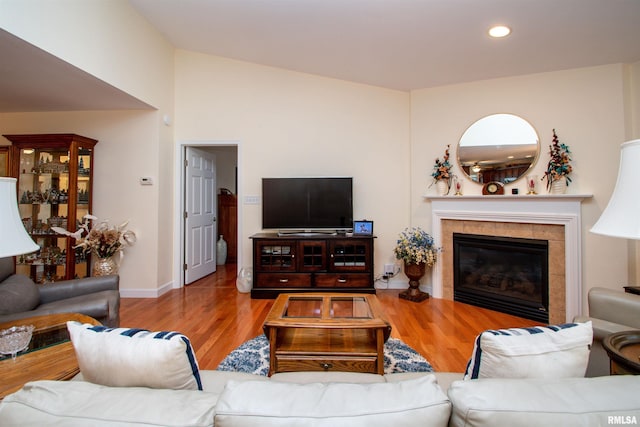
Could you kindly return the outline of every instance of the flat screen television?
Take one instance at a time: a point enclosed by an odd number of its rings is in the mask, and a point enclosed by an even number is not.
[[[307,178],[297,177],[295,178],[262,178],[262,223],[263,229],[276,229],[280,231],[297,231],[306,232],[334,230],[338,231],[349,230],[353,227],[352,177],[313,177]]]

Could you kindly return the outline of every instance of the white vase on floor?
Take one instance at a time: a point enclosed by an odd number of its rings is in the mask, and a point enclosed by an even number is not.
[[[220,235],[220,237],[216,244],[217,246],[217,265],[223,265],[226,263],[227,255],[227,244],[225,240],[223,239],[223,235]]]
[[[236,286],[238,291],[242,293],[247,293],[251,291],[252,287],[252,268],[242,268],[238,274],[236,282]]]

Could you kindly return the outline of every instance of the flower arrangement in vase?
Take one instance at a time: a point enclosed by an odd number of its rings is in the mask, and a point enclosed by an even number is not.
[[[431,175],[436,186],[440,186],[439,191],[441,195],[445,195],[449,193],[451,182],[452,175],[451,170],[452,166],[449,161],[449,153],[450,145],[447,145],[444,156],[441,161],[440,158],[436,158],[432,173]]]
[[[572,160],[570,156],[571,152],[566,144],[559,142],[555,129],[553,129],[553,138],[552,143],[549,147],[550,160],[547,166],[547,169],[542,179],[547,179],[546,187],[551,192],[559,192],[563,193],[564,191],[571,181],[569,174],[573,171],[570,162]]]
[[[410,229],[406,229],[399,235],[394,252],[396,259],[404,261],[404,269],[405,273],[409,279],[409,289],[399,294],[400,298],[418,302],[428,298],[429,294],[419,290],[419,280],[425,273],[426,267],[431,268],[437,260],[437,253],[439,249],[435,247],[433,237],[417,226]]]
[[[418,264],[425,263],[427,267],[431,267],[436,263],[438,250],[434,245],[434,241],[433,237],[419,227],[406,228],[399,236],[394,252],[396,258],[410,264]]]
[[[55,232],[72,237],[76,240],[76,244],[73,248],[80,248],[84,253],[91,252],[98,258],[94,263],[93,275],[117,274],[118,266],[113,259],[114,255],[120,253],[122,258],[124,248],[135,244],[137,239],[134,231],[124,229],[128,225],[128,221],[116,227],[108,225],[108,221],[98,222],[95,226],[91,227],[91,220],[97,221],[98,217],[88,214],[83,217],[83,223],[79,226],[77,231],[71,232],[59,227],[51,227]]]

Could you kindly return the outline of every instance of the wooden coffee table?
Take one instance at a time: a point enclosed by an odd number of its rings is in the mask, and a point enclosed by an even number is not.
[[[35,327],[30,345],[27,351],[19,353],[15,361],[10,356],[0,361],[0,399],[18,390],[27,382],[38,380],[68,380],[75,376],[79,371],[74,349],[69,337],[66,325],[66,321],[75,321],[97,325],[101,324],[97,320],[85,315],[74,313],[65,313],[33,317],[6,322],[0,324],[0,330],[6,329],[12,326],[31,325]]]
[[[279,294],[263,325],[265,333],[270,342],[270,364],[269,375],[279,372],[310,371],[345,371],[384,374],[384,343],[389,337],[391,326],[384,318],[375,294],[315,293],[297,293],[295,294]]]

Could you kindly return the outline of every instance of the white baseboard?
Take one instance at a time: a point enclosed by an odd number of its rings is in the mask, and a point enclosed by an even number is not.
[[[157,298],[167,292],[173,289],[173,280],[167,283],[156,289],[120,289],[121,298]]]
[[[375,282],[375,289],[399,289],[403,290],[408,288],[408,282],[406,278],[400,278],[398,279],[393,279],[386,282],[383,280],[379,280]],[[432,293],[432,285],[420,285],[420,290],[427,292],[431,295]]]
[[[375,282],[375,289],[404,289],[408,287],[406,279],[392,279],[387,281],[383,280],[379,280]]]
[[[173,282],[171,281],[157,289],[120,289],[121,298],[157,298],[160,296],[173,289]],[[375,286],[376,289],[406,289],[408,286],[406,279],[397,279],[386,282],[380,280],[376,281]],[[432,286],[425,285],[421,285],[420,289],[425,292],[432,293]]]

